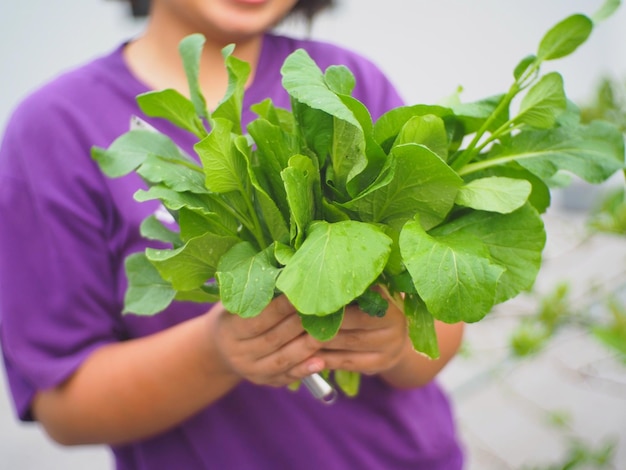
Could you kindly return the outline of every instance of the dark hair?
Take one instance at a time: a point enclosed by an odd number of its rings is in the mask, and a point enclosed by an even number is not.
[[[299,0],[288,15],[301,15],[308,21],[312,21],[315,15],[316,15],[323,10],[333,6],[335,0]],[[150,0],[125,0],[130,4],[131,8],[132,16],[136,18],[141,18],[148,15],[150,4]]]

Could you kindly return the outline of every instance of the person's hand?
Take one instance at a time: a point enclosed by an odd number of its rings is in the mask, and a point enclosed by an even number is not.
[[[362,311],[356,306],[351,305],[346,308],[343,323],[338,333],[334,338],[323,344],[323,348],[317,356],[323,359],[328,369],[337,369],[358,372],[370,375],[380,373],[391,369],[402,359],[403,355],[412,350],[408,336],[406,318],[403,312],[390,302],[386,314],[382,317],[373,317]]]
[[[261,314],[253,318],[242,318],[226,311],[221,304],[217,304],[208,315],[214,315],[213,338],[223,362],[230,371],[240,377],[259,385],[285,386],[323,369],[325,365],[322,359],[315,356],[322,344],[306,333],[295,309],[285,297],[281,295],[273,300]]]

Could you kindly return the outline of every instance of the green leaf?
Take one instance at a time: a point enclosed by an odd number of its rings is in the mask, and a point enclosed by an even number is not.
[[[299,314],[304,328],[311,336],[320,341],[327,341],[333,338],[339,330],[343,320],[344,314],[344,307],[334,313],[322,316],[312,315],[307,315]]]
[[[229,121],[216,117],[213,121],[214,126],[210,134],[194,146],[202,162],[206,178],[206,187],[211,191],[217,193],[225,193],[231,191],[242,191],[248,179],[247,162],[241,153],[236,150],[231,134],[232,125]]]
[[[278,126],[286,132],[293,133],[295,129],[295,121],[292,111],[282,108],[276,107],[270,98],[266,98],[260,102],[250,106],[250,110],[256,114],[261,118],[266,120],[272,124]]]
[[[357,213],[361,220],[374,223],[401,224],[413,217],[416,213],[420,214],[420,220],[425,227],[430,228],[442,222],[452,208],[458,190],[464,181],[438,156],[424,146],[415,144],[404,144],[393,147],[392,153],[395,163],[390,183],[373,188],[362,195],[341,206]]]
[[[200,166],[176,159],[170,159],[150,154],[136,171],[143,179],[151,184],[157,184],[161,183],[175,191],[180,192],[191,192],[199,194],[209,193],[204,183],[204,174]]]
[[[499,113],[492,118],[499,106],[506,97],[501,94],[482,99],[474,102],[466,103],[461,103],[451,106],[455,114],[454,121],[458,121],[462,124],[463,130],[463,135],[474,133],[480,129],[487,119],[492,119],[492,120],[487,130],[494,131],[508,121],[508,106],[503,107]],[[447,122],[453,121],[450,117],[446,117]]]
[[[509,164],[492,167],[482,172],[475,173],[469,176],[479,178],[492,176],[499,177],[512,178],[529,182],[532,188],[528,200],[539,213],[544,213],[550,205],[551,201],[550,189],[544,181],[535,175],[514,162]]]
[[[335,370],[333,374],[334,381],[345,394],[350,397],[353,397],[357,395],[360,387],[360,381],[361,377],[360,373],[352,371],[340,370]]]
[[[184,37],[179,44],[179,53],[181,57],[186,75],[191,99],[195,112],[199,117],[208,118],[208,114],[207,110],[206,101],[202,93],[199,81],[200,60],[205,42],[205,37],[197,33]]]
[[[440,117],[430,114],[422,116],[417,116],[413,117],[404,125],[395,142],[394,146],[410,143],[423,145],[429,149],[444,161],[447,161],[448,145],[448,140],[444,122]]]
[[[587,40],[593,29],[593,23],[587,16],[580,14],[575,14],[558,23],[547,32],[542,39],[539,45],[537,53],[537,57],[539,61],[553,60],[564,57],[571,54],[582,44]]]
[[[310,158],[302,155],[294,155],[289,162],[289,166],[283,170],[280,174],[283,180],[290,211],[292,245],[296,250],[300,247],[304,239],[305,231],[313,219],[316,213],[316,207],[319,203],[319,194],[316,194],[316,188],[319,187],[319,174]]]
[[[406,223],[400,235],[400,248],[404,262],[418,293],[433,316],[441,321],[452,323],[462,321],[470,323],[482,319],[491,309],[495,302],[497,283],[505,269],[492,261],[487,249],[480,240],[468,233],[456,233],[435,237],[425,232],[417,219]]]
[[[526,205],[510,214],[503,214],[475,211],[430,231],[434,237],[438,237],[456,233],[459,238],[467,237],[479,240],[488,251],[490,261],[506,269],[498,281],[495,299],[496,304],[512,298],[522,292],[531,288],[535,280],[541,264],[541,257],[546,238],[543,222],[538,213],[530,205]]]
[[[437,359],[440,355],[433,317],[427,309],[426,306],[416,294],[406,294],[404,301],[404,311],[407,318],[408,331],[410,339],[415,350],[424,354],[432,359]]]
[[[331,90],[337,94],[344,95],[350,95],[352,92],[356,84],[355,78],[351,71],[346,67],[342,65],[331,65],[325,70],[324,77],[326,83]]]
[[[187,241],[193,238],[204,235],[205,233],[210,232],[216,235],[225,236],[238,236],[238,227],[237,222],[230,214],[224,213],[220,208],[219,212],[208,212],[204,209],[192,208],[188,206],[180,207],[178,214],[178,220],[180,228],[180,235],[183,241]]]
[[[181,244],[181,242],[179,234],[164,226],[162,222],[157,219],[154,215],[152,215],[143,220],[140,226],[140,232],[143,237],[152,240],[162,241],[176,246]]]
[[[322,221],[312,223],[304,243],[288,262],[277,281],[277,287],[285,294],[300,313],[308,315],[325,315],[334,313],[363,293],[381,273],[386,263],[392,241],[379,229],[372,225],[349,220],[332,224]]]
[[[174,89],[167,89],[159,91],[150,91],[137,96],[137,102],[139,106],[146,115],[165,119],[177,126],[192,133],[199,138],[203,138],[207,133],[203,123],[196,114],[196,110],[193,103],[187,98]]]
[[[220,299],[219,295],[208,292],[201,287],[201,288],[196,289],[188,291],[181,291],[176,293],[175,300],[180,301],[199,303],[217,303]]]
[[[520,80],[524,74],[529,68],[532,65],[536,62],[537,58],[535,55],[528,55],[521,60],[515,68],[513,73],[515,80]]]
[[[177,147],[169,137],[159,133],[147,130],[132,130],[120,136],[106,149],[94,146],[91,151],[92,157],[99,165],[101,170],[109,177],[114,178],[126,175],[136,169],[151,155],[158,155],[166,158],[177,159],[184,158]]]
[[[230,122],[232,131],[238,134],[242,134],[241,125],[241,118],[243,106],[243,99],[245,91],[245,87],[251,70],[250,64],[231,55],[235,46],[232,44],[223,48],[222,52],[227,70],[228,76],[228,85],[226,93],[212,114],[212,125],[215,126],[214,120],[219,119],[223,119]]]
[[[389,307],[388,301],[377,291],[368,289],[355,300],[362,311],[373,317],[383,317],[386,313]]]
[[[327,168],[326,178],[328,183],[344,198],[348,196],[347,186],[348,180],[363,171],[366,167],[368,162],[365,153],[365,147],[366,145],[362,129],[354,126],[350,123],[338,119],[334,119],[333,136],[332,145],[330,151],[331,167]]]
[[[146,249],[146,256],[159,272],[162,278],[171,283],[176,290],[183,291],[198,288],[214,276],[220,257],[241,240],[235,237],[221,236],[211,233],[207,233],[187,241],[184,246],[173,250],[155,249],[150,248]]]
[[[566,98],[563,86],[563,80],[560,74],[553,72],[542,77],[528,92],[521,101],[519,114],[513,120],[517,123],[523,123],[537,128],[548,129],[553,127],[556,121],[557,116],[566,109]]]
[[[260,184],[280,209],[285,219],[289,217],[289,208],[287,201],[281,173],[288,165],[290,157],[300,152],[298,137],[288,133],[277,125],[271,123],[265,119],[257,119],[248,125],[248,131],[257,145],[253,155],[255,163],[253,169]]]
[[[520,179],[501,177],[487,177],[474,180],[468,183],[459,189],[456,200],[456,204],[474,209],[502,213],[510,213],[524,205],[528,199],[531,192],[532,186],[530,182]]]
[[[283,87],[293,99],[314,109],[320,110],[338,119],[346,122],[357,128],[361,127],[353,114],[344,104],[334,91],[330,89],[322,72],[304,49],[298,49],[289,55],[284,62],[281,70]]]
[[[261,313],[274,297],[276,278],[281,270],[276,267],[272,254],[273,246],[259,253],[250,243],[243,242],[234,246],[221,258],[216,275],[219,284],[222,303],[229,312],[235,313],[244,318],[253,317]]]
[[[143,252],[129,255],[125,260],[125,268],[128,281],[128,286],[124,300],[124,308],[123,313],[130,313],[140,315],[151,316],[163,310],[171,303],[175,296],[176,292],[169,283],[163,280],[157,270],[148,260]]]
[[[594,23],[598,23],[607,19],[613,15],[621,5],[621,0],[605,0],[601,7],[592,15],[592,19]]]
[[[401,130],[410,119],[416,116],[432,115],[444,118],[448,116],[455,116],[451,109],[441,106],[420,104],[418,105],[397,107],[383,114],[375,123],[372,132],[374,139],[385,151],[389,151],[391,147]]]
[[[601,121],[595,121],[587,125],[571,126],[541,131],[541,130],[522,132],[513,138],[509,147],[499,149],[496,156],[485,161],[467,165],[460,173],[467,172],[499,162],[515,161],[531,172],[544,179],[554,176],[558,171],[563,170],[571,172],[591,183],[601,183],[624,167],[624,140],[622,135],[614,125]]]

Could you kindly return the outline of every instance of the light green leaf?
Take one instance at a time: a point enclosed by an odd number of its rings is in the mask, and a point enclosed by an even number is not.
[[[216,235],[227,236],[238,236],[238,228],[237,221],[229,214],[220,209],[218,212],[208,212],[204,209],[198,209],[185,206],[180,209],[178,213],[178,221],[180,228],[180,235],[183,241],[187,241],[210,232]]]
[[[427,234],[416,219],[406,223],[400,235],[400,247],[405,266],[410,274],[418,294],[423,300],[429,312],[437,319],[450,323],[462,321],[470,323],[482,319],[494,305],[498,281],[505,269],[491,260],[487,249],[481,241],[469,234],[453,234],[436,237]]]
[[[199,194],[209,193],[204,183],[205,178],[202,170],[199,165],[189,163],[185,161],[170,159],[150,154],[136,171],[143,179],[151,184],[157,184],[161,183],[175,191],[180,192],[191,192]]]
[[[537,56],[540,61],[552,60],[564,57],[572,53],[582,44],[587,40],[593,29],[593,23],[587,16],[580,14],[575,14],[558,23],[547,32],[542,39],[538,47]]]
[[[358,393],[360,386],[361,374],[357,372],[344,370],[335,370],[333,373],[333,377],[335,382],[338,386],[347,396],[351,397],[355,397]]]
[[[315,189],[319,184],[319,174],[315,168],[310,158],[302,155],[295,155],[289,161],[289,166],[280,172],[283,180],[290,211],[292,245],[296,250],[300,247],[304,239],[305,231],[315,216],[319,197],[316,193]]]
[[[245,89],[251,69],[250,64],[231,55],[235,45],[230,45],[225,47],[222,51],[228,75],[228,86],[225,96],[221,99],[216,108],[212,113],[212,124],[215,125],[214,119],[223,119],[230,122],[232,131],[238,134],[242,134],[241,123],[241,119]]]
[[[166,89],[164,90],[147,92],[137,96],[137,102],[139,106],[146,115],[166,119],[177,126],[192,133],[199,138],[206,136],[207,132],[202,121],[196,114],[196,110],[193,103],[187,98],[174,89]]]
[[[613,15],[621,5],[621,0],[605,0],[599,9],[592,15],[592,19],[594,23],[598,23],[607,19]]]
[[[430,114],[426,115],[412,117],[403,127],[394,145],[399,145],[409,143],[419,144],[423,145],[440,157],[443,161],[447,161],[448,147],[448,140],[444,122],[440,117]]]
[[[461,187],[457,195],[456,204],[474,209],[502,213],[509,213],[519,208],[525,204],[528,199],[532,189],[532,185],[529,181],[520,179],[501,177],[487,177],[474,180]]]
[[[434,115],[443,118],[447,116],[454,116],[453,110],[441,106],[420,104],[418,105],[397,107],[383,114],[375,123],[372,132],[375,141],[384,149],[388,152],[401,130],[408,121],[415,116]]]
[[[346,67],[342,65],[331,65],[325,70],[324,77],[326,83],[331,90],[337,94],[342,95],[351,95],[352,92],[356,84],[355,78],[351,71]]]
[[[184,246],[171,250],[146,248],[146,256],[159,272],[162,278],[171,283],[176,290],[183,291],[198,288],[214,276],[220,257],[241,240],[235,237],[221,236],[211,233],[207,233],[187,241]]]
[[[289,207],[287,203],[285,190],[280,172],[287,167],[289,158],[300,151],[299,142],[297,137],[284,131],[280,126],[271,123],[267,120],[258,118],[248,125],[248,131],[256,143],[256,149],[253,154],[254,164],[253,169],[260,184],[268,194],[275,202],[286,220],[289,216]]]
[[[528,55],[521,60],[515,68],[513,73],[515,80],[519,80],[529,68],[533,64],[534,64],[537,59],[536,55]]]
[[[256,251],[251,244],[244,242],[234,246],[221,258],[216,275],[220,289],[221,300],[225,308],[230,312],[245,318],[253,317],[261,313],[274,297],[275,287],[275,280],[281,270],[276,267],[272,254],[273,246],[261,252]]]
[[[300,313],[310,315],[325,315],[333,313],[352,301],[366,290],[381,273],[385,265],[390,251],[391,239],[375,226],[350,220],[331,224],[324,221],[314,222],[310,227],[304,243],[288,262],[277,281],[277,287],[285,294]]]
[[[542,77],[527,93],[522,100],[519,113],[513,120],[517,123],[523,123],[537,128],[548,129],[553,127],[556,121],[557,116],[566,109],[566,98],[563,86],[563,80],[560,74],[556,72],[552,72]]]
[[[463,135],[474,133],[484,124],[486,120],[492,117],[506,96],[499,94],[482,99],[474,102],[457,104],[452,106],[455,114],[454,119],[447,118],[448,127],[452,121],[458,120],[462,124],[463,130]],[[509,119],[508,110],[509,106],[503,106],[487,128],[492,131],[497,129]]]
[[[158,155],[166,158],[177,159],[184,159],[178,148],[168,136],[147,130],[132,130],[120,136],[106,149],[94,146],[91,151],[92,157],[99,165],[101,170],[109,177],[114,178],[126,175],[136,169],[151,155]]]
[[[200,288],[188,291],[181,291],[176,293],[175,300],[180,301],[192,302],[197,303],[217,303],[220,299],[219,295],[209,292],[205,290],[202,287]]]
[[[179,53],[181,57],[186,75],[191,99],[196,115],[202,118],[208,118],[206,102],[201,90],[199,82],[199,77],[200,61],[205,41],[205,37],[197,33],[184,37],[179,44]]]
[[[298,49],[288,56],[281,69],[283,87],[293,99],[314,109],[318,109],[338,119],[346,122],[357,128],[360,126],[350,109],[346,107],[340,98],[330,89],[322,72],[304,49]],[[335,89],[338,84],[334,84]]]
[[[140,315],[151,316],[165,309],[171,303],[175,296],[176,292],[169,283],[163,280],[157,270],[148,260],[143,252],[129,255],[125,260],[125,268],[128,281],[128,286],[125,296],[123,313],[127,314],[130,313]]]
[[[176,246],[181,244],[181,242],[179,234],[164,226],[162,222],[157,219],[154,215],[152,215],[143,220],[140,226],[140,232],[143,237],[152,240],[156,240],[172,244],[172,245]]]
[[[460,173],[469,173],[498,162],[504,163],[514,161],[541,178],[546,179],[553,177],[557,172],[563,170],[571,172],[591,183],[601,183],[624,167],[624,140],[622,134],[614,125],[601,121],[595,121],[587,125],[561,127],[549,130],[526,131],[513,138],[510,146],[497,150],[497,155],[484,161],[467,165]]]
[[[245,193],[244,187],[248,181],[247,163],[243,155],[236,150],[231,134],[232,124],[225,119],[215,118],[213,122],[214,126],[210,134],[194,146],[202,162],[206,178],[206,187],[211,191],[217,193],[225,193],[231,191],[238,191]]]

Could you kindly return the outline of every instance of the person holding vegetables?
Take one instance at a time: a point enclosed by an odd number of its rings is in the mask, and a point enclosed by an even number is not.
[[[368,316],[355,306],[347,306],[342,326],[334,338],[324,343],[305,333],[296,310],[283,295],[276,297],[260,315],[247,319],[228,313],[220,302],[212,305],[178,301],[156,316],[122,315],[125,286],[124,258],[154,243],[140,236],[140,223],[151,213],[167,224],[169,215],[156,202],[137,204],[132,195],[144,184],[136,174],[113,180],[105,178],[89,155],[92,145],[107,146],[128,128],[130,116],[136,115],[173,138],[180,147],[192,153],[193,141],[185,131],[141,114],[134,97],[147,90],[171,88],[186,94],[187,82],[178,53],[179,42],[190,33],[201,33],[206,37],[198,79],[210,109],[216,106],[229,84],[221,52],[225,45],[235,44],[234,55],[252,65],[243,110],[244,125],[253,118],[248,106],[270,97],[275,105],[288,108],[290,99],[280,85],[280,68],[288,54],[301,47],[322,67],[344,64],[356,75],[355,95],[376,117],[403,102],[391,83],[373,63],[358,54],[328,43],[273,35],[272,28],[289,15],[302,14],[309,19],[333,2],[328,0],[151,0],[145,32],[102,57],[61,76],[34,93],[17,108],[6,129],[0,150],[0,309],[0,334],[5,366],[17,414],[21,420],[37,420],[52,439],[64,445],[107,444],[113,451],[117,469],[336,469],[404,469],[457,470],[464,464],[449,401],[434,378],[456,353],[462,338],[463,324],[436,323],[441,358],[432,361],[416,352],[408,336],[405,315],[392,303],[383,317]],[[291,390],[286,387],[316,372],[340,369],[364,374],[357,397],[340,396],[330,407],[319,403],[305,389]]]

